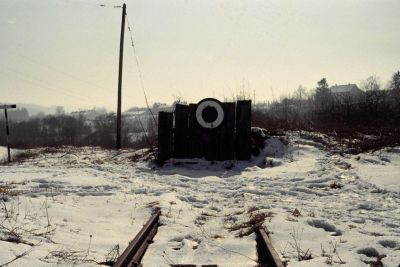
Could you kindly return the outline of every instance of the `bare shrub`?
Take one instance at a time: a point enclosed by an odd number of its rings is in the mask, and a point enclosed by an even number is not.
[[[41,209],[45,209],[46,223],[38,216],[31,216],[25,212],[25,216],[21,216],[21,211],[19,210],[20,204],[19,199],[13,200],[5,199],[4,196],[1,200],[2,212],[0,215],[2,217],[0,225],[0,240],[8,242],[18,243],[22,243],[31,246],[35,246],[29,240],[35,237],[40,237],[48,241],[52,242],[50,236],[55,232],[55,228],[51,226],[50,221],[49,214],[45,202]]]
[[[11,161],[19,163],[24,162],[37,156],[38,156],[38,151],[30,150],[26,150],[16,154]]]
[[[290,247],[294,250],[298,261],[308,260],[312,259],[312,257],[311,250],[308,248],[305,250],[304,251],[301,245],[302,231],[297,230],[296,231],[294,227],[291,233],[290,234],[290,238],[291,236],[292,240],[293,241],[289,242]]]
[[[297,217],[303,216],[302,215],[301,213],[296,207],[292,213],[292,216]]]
[[[119,256],[120,256],[119,245],[118,243],[117,245],[116,245],[110,249],[110,250],[107,254],[104,262],[100,262],[99,264],[110,266],[113,266],[116,261],[117,261]]]
[[[344,264],[347,263],[343,261],[339,255],[338,249],[337,246],[337,242],[330,241],[329,244],[329,251],[326,251],[321,244],[321,252],[322,250],[321,256],[326,257],[325,263],[329,265],[331,265],[334,263]],[[335,255],[337,259],[337,260],[334,259]]]

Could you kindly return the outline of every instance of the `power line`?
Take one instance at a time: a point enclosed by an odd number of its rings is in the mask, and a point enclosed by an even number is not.
[[[110,92],[109,88],[104,87],[91,82],[83,79],[72,74],[66,72],[50,65],[42,63],[34,59],[22,54],[18,51],[15,52],[17,53],[13,52],[11,53],[19,57],[45,69],[58,73],[75,80],[92,86],[101,89],[106,92]]]
[[[80,82],[102,90],[104,92],[110,93],[111,92],[110,88],[107,88],[86,80],[71,74],[52,66],[48,64],[45,64],[27,56],[22,54],[17,50],[8,48],[7,50],[12,54],[32,63],[43,68],[63,75],[67,77]],[[111,8],[122,8],[122,5],[109,5],[101,4],[102,5],[94,4],[96,5],[89,4],[92,6]],[[92,96],[86,98],[91,99],[92,99]],[[24,76],[23,73],[22,76]]]
[[[133,39],[133,35],[131,27],[128,16],[128,14],[126,14],[126,16],[128,27],[129,33],[130,35],[131,45],[135,59],[139,76],[141,86],[144,96],[146,104],[151,114],[154,121],[155,125],[157,125],[154,115],[151,109],[150,109],[146,93],[145,89],[143,76],[139,62],[135,46]]]
[[[10,73],[3,72],[4,70],[18,76],[18,80],[22,82],[30,84],[40,89],[44,92],[48,90],[53,91],[57,91],[62,94],[71,98],[76,99],[87,102],[87,100],[92,101],[97,96],[89,95],[82,95],[82,91],[78,94],[70,90],[66,90],[58,87],[54,87],[42,80],[38,79],[34,77],[28,78],[25,74],[12,70],[8,69],[4,69],[2,72],[0,69],[0,74],[10,76]],[[54,67],[50,65],[42,63],[36,60],[22,54],[18,51],[13,49],[12,54],[16,55],[21,58],[48,70],[59,73],[63,75],[73,79],[100,89],[107,92],[112,92],[107,88],[103,87],[61,70]],[[139,74],[140,78],[141,85],[145,98],[147,105],[147,98],[144,87],[143,76],[141,71],[139,62],[135,51],[134,51],[135,59]],[[108,8],[122,8],[122,5],[117,5],[95,4],[98,6]],[[131,29],[129,25],[129,29],[131,40],[133,50],[136,50],[133,44],[133,39]],[[101,102],[105,103],[103,98]]]
[[[131,47],[132,47],[135,60],[139,76],[141,87],[145,95],[145,89],[144,82],[144,81],[141,69],[138,58],[135,46],[133,39],[133,35],[131,26],[129,20],[128,13],[126,17],[127,19],[128,29],[129,31],[131,43]],[[145,96],[146,98],[147,100],[147,97]]]
[[[18,77],[18,81],[24,82],[32,85],[35,86],[40,89],[44,91],[44,87],[45,89],[46,87],[47,86],[40,84],[35,81],[24,78]],[[66,92],[59,92],[65,95],[72,98],[76,98],[76,96],[69,94]],[[0,70],[0,74],[5,75],[10,77],[10,74]],[[52,89],[58,90],[57,89],[57,88],[52,87]],[[48,90],[45,90],[45,92],[48,92]],[[47,88],[50,89],[48,86]],[[85,100],[86,102],[86,99]]]
[[[35,86],[43,90],[46,88],[45,92],[50,93],[48,92],[56,91],[69,97],[75,99],[79,99],[86,102],[89,100],[93,100],[93,96],[89,96],[75,93],[70,90],[63,89],[59,87],[55,87],[51,85],[46,84],[44,81],[37,78],[29,78],[24,74],[14,70],[8,69],[9,70],[4,70],[13,73],[18,76],[18,80]],[[0,73],[4,74],[9,76],[9,74],[5,72],[0,70]]]

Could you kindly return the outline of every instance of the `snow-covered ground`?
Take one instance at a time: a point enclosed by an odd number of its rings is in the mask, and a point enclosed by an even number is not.
[[[0,147],[0,163],[7,161],[8,159],[7,147],[1,146]],[[21,152],[21,150],[17,149],[10,149],[10,156],[12,157]]]
[[[27,252],[8,266],[53,266],[55,262],[64,265],[94,266],[112,258],[118,247],[120,254],[151,215],[151,209],[157,206],[162,208],[161,227],[143,259],[144,266],[168,266],[172,264],[217,264],[221,266],[257,266],[256,238],[245,222],[263,217],[275,247],[288,266],[325,266],[331,262],[336,266],[366,266],[380,258],[384,266],[398,266],[400,262],[400,148],[385,149],[372,153],[339,156],[325,151],[319,144],[293,135],[287,148],[277,137],[268,139],[266,148],[261,155],[250,162],[234,162],[212,163],[202,160],[192,161],[170,160],[162,169],[142,160],[135,160],[141,152],[125,151],[118,152],[92,148],[67,148],[56,151],[39,150],[39,155],[22,163],[0,166],[0,191],[2,195],[0,230],[0,265],[12,260],[18,255]],[[311,259],[298,261],[299,257],[307,258],[311,254]]]
[[[0,162],[1,162],[7,159],[7,147],[0,146]]]
[[[7,156],[7,148],[5,147],[0,146],[0,160],[5,159],[3,158]]]

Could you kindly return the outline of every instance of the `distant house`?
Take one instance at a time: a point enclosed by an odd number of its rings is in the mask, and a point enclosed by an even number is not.
[[[331,93],[335,99],[336,100],[343,104],[346,103],[354,103],[362,101],[365,99],[365,92],[358,88],[359,87],[355,84],[349,84],[345,85],[335,85],[330,87],[329,89]]]

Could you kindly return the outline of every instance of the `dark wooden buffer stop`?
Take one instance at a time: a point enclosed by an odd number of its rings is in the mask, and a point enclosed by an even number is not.
[[[251,100],[243,100],[235,102],[228,102],[222,103],[214,98],[206,98],[195,104],[184,105],[182,104],[176,104],[174,112],[159,112],[158,133],[158,161],[161,163],[170,158],[205,158],[208,160],[249,160],[251,156]]]

